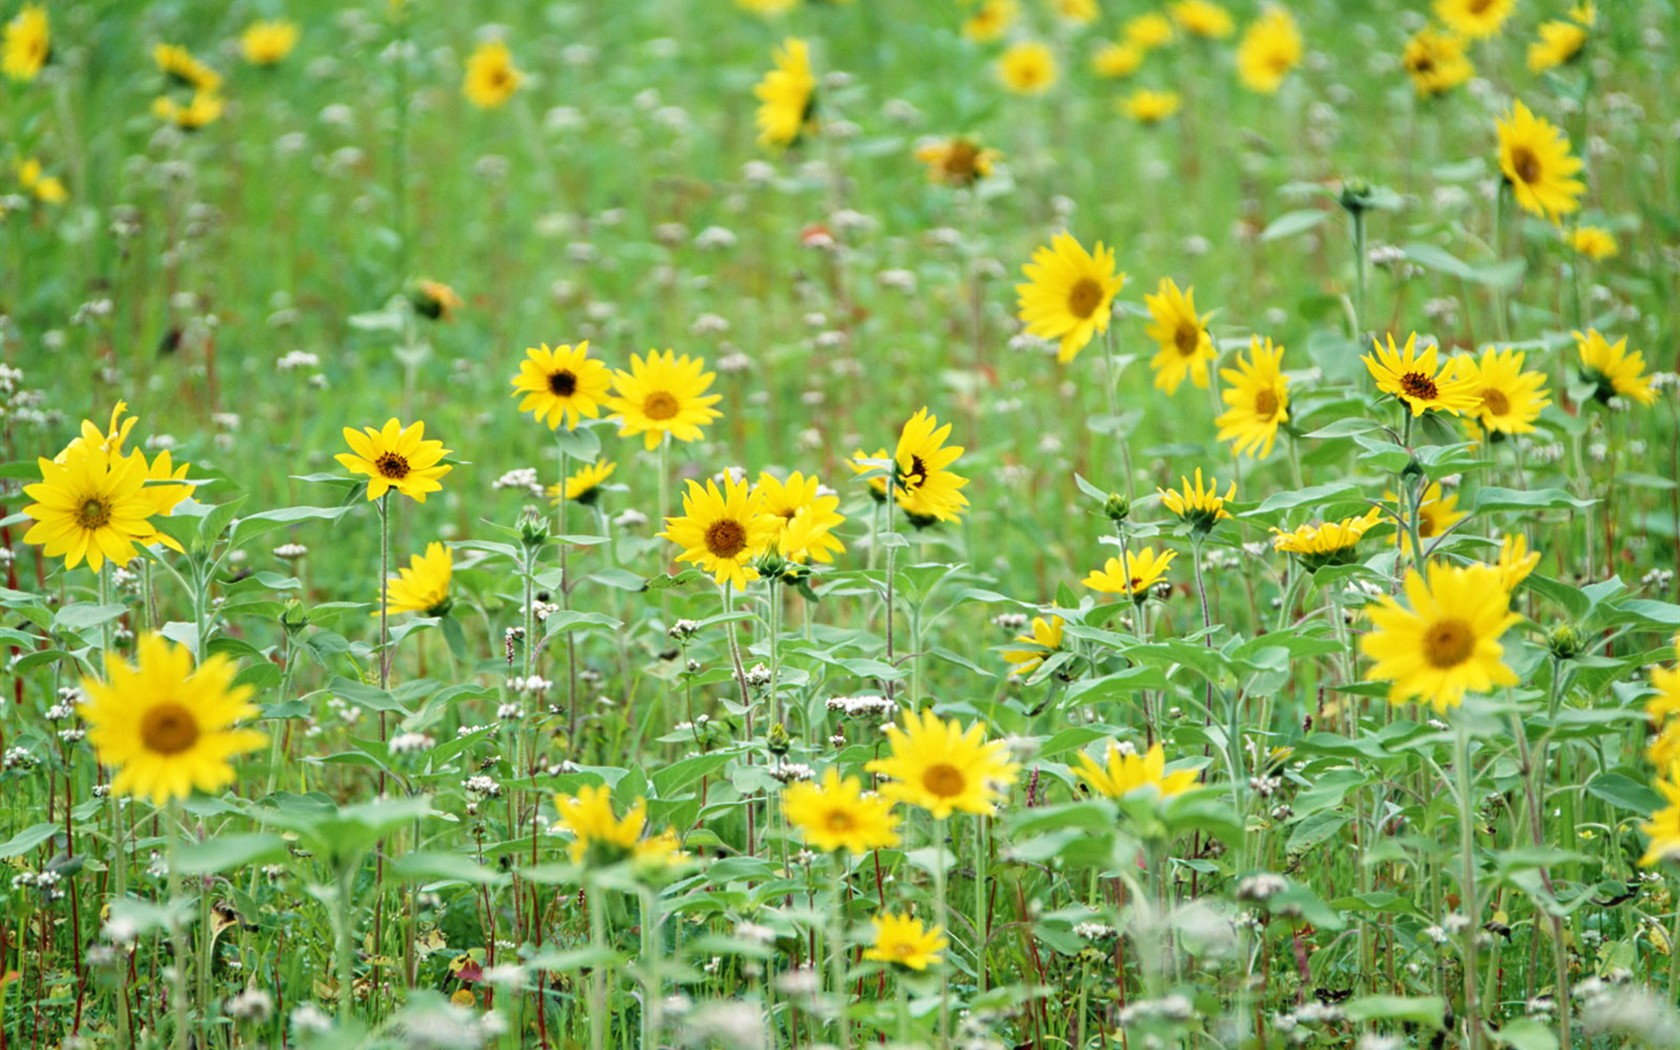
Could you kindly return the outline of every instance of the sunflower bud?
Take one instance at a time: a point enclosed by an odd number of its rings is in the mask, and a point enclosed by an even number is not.
[[[1549,651],[1557,660],[1568,660],[1576,658],[1584,651],[1584,641],[1573,625],[1566,623],[1559,623],[1548,631],[1546,642]]]
[[[1353,179],[1344,183],[1338,201],[1341,207],[1352,215],[1359,215],[1373,206],[1375,199],[1372,187],[1368,181],[1361,179]]]
[[[779,581],[792,564],[774,549],[769,549],[756,560],[756,567],[761,576],[773,582]]]
[[[791,748],[791,738],[782,723],[778,722],[772,725],[767,735],[767,749],[771,754],[779,756],[787,754]]]
[[[546,515],[536,507],[526,506],[521,512],[517,525],[522,544],[529,550],[536,550],[546,542],[549,534],[549,523]]]
[[[301,601],[292,597],[285,602],[280,617],[280,623],[288,635],[295,635],[301,631],[309,624],[307,611]]]
[[[1131,509],[1130,502],[1127,498],[1116,493],[1111,493],[1105,502],[1104,513],[1112,522],[1119,523],[1127,520]]]

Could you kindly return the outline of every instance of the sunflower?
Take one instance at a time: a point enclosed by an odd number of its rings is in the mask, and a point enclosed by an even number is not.
[[[1626,337],[1611,345],[1596,329],[1589,329],[1586,333],[1574,332],[1584,378],[1596,385],[1595,398],[1606,403],[1612,396],[1620,395],[1646,405],[1654,404],[1658,398],[1650,376],[1645,374],[1645,362],[1641,351],[1627,352]]]
[[[1231,483],[1223,497],[1218,494],[1217,478],[1211,478],[1204,489],[1202,470],[1198,467],[1195,472],[1195,481],[1181,475],[1182,491],[1156,489],[1168,511],[1192,527],[1193,531],[1204,534],[1211,530],[1216,522],[1231,517],[1224,507],[1225,502],[1235,498],[1235,482]]]
[[[1484,39],[1497,35],[1515,8],[1517,0],[1435,0],[1433,7],[1435,15],[1452,30],[1469,39]]]
[[[14,169],[21,188],[43,204],[58,205],[68,200],[68,191],[62,180],[55,176],[45,175],[40,161],[36,158],[14,161]]]
[[[1436,97],[1468,82],[1474,74],[1474,67],[1467,54],[1464,39],[1455,34],[1442,31],[1432,26],[1426,26],[1409,39],[1402,53],[1402,66],[1410,76],[1417,96],[1421,98]]]
[[[1091,69],[1096,76],[1107,79],[1112,79],[1130,76],[1140,68],[1145,57],[1144,52],[1134,45],[1109,41],[1100,45],[1091,57]]]
[[[891,462],[888,451],[884,448],[880,448],[873,454],[867,453],[862,449],[856,449],[846,464],[856,476],[882,470],[881,464]],[[878,473],[868,479],[871,495],[878,503],[886,501],[887,485],[886,477]]]
[[[943,928],[937,925],[926,927],[918,920],[907,915],[901,916],[888,912],[873,917],[874,936],[873,945],[862,952],[862,959],[886,963],[919,972],[943,962],[942,951],[950,945]]]
[[[1517,684],[1517,676],[1504,662],[1500,636],[1521,617],[1510,611],[1510,593],[1502,586],[1499,570],[1485,565],[1451,566],[1433,562],[1427,566],[1427,580],[1414,569],[1408,570],[1403,586],[1409,608],[1386,594],[1367,613],[1375,629],[1360,639],[1360,650],[1374,661],[1365,676],[1366,680],[1390,682],[1389,700],[1397,705],[1413,698],[1430,702],[1439,713],[1460,704],[1466,691],[1485,693],[1496,686]]]
[[[1127,553],[1124,569],[1121,558],[1109,557],[1103,567],[1088,574],[1082,582],[1088,588],[1103,593],[1115,593],[1129,595],[1140,604],[1148,595],[1150,589],[1162,579],[1176,556],[1176,552],[1168,550],[1157,555],[1153,548],[1144,547],[1134,553]]]
[[[250,64],[266,67],[277,65],[290,54],[299,39],[300,32],[297,24],[284,20],[254,22],[242,34],[240,41],[242,55]]]
[[[189,131],[199,130],[221,118],[224,110],[224,104],[220,96],[210,92],[198,91],[193,94],[187,104],[183,105],[168,97],[160,97],[154,100],[152,110],[154,116],[182,130]]]
[[[1017,19],[1020,11],[1018,0],[982,0],[975,11],[963,22],[962,33],[965,38],[976,43],[991,43],[1001,39]]]
[[[780,519],[775,547],[783,557],[796,562],[811,560],[826,564],[831,563],[834,554],[845,552],[844,544],[830,531],[846,521],[838,511],[840,501],[837,495],[825,490],[816,476],[794,471],[783,481],[766,472],[761,472],[756,487],[762,510]]]
[[[1536,116],[1518,99],[1507,117],[1498,121],[1499,166],[1520,208],[1558,223],[1562,215],[1576,211],[1585,186],[1576,176],[1582,170],[1582,162],[1572,155],[1569,141],[1564,132],[1543,118]]]
[[[666,530],[659,535],[683,548],[676,560],[693,563],[721,584],[727,583],[740,590],[759,575],[751,562],[774,544],[783,520],[762,510],[762,497],[745,481],[726,476],[721,493],[714,481],[708,479],[703,487],[691,478],[683,498],[683,516],[666,519]]]
[[[1122,113],[1137,123],[1147,126],[1157,124],[1175,115],[1180,106],[1180,97],[1177,92],[1137,89],[1118,103]]]
[[[1510,533],[1503,538],[1499,557],[1495,566],[1499,571],[1501,584],[1507,592],[1513,592],[1520,583],[1528,577],[1539,563],[1540,555],[1538,551],[1529,552],[1525,536],[1520,533]]]
[[[1676,635],[1674,643],[1676,666],[1672,667],[1653,666],[1650,671],[1650,681],[1657,694],[1646,699],[1646,711],[1654,725],[1668,718],[1680,716],[1680,635]]]
[[[1420,540],[1427,540],[1444,534],[1468,515],[1458,509],[1458,493],[1444,494],[1442,485],[1435,481],[1424,490],[1421,502],[1417,508],[1417,529]],[[1396,543],[1409,554],[1412,553],[1410,532],[1394,518],[1389,518],[1397,526]],[[1392,502],[1399,500],[1393,491],[1386,491],[1383,498]]]
[[[958,720],[942,721],[930,708],[920,714],[904,711],[903,726],[889,725],[885,730],[891,752],[888,757],[869,762],[866,771],[893,778],[881,788],[886,797],[925,809],[936,819],[944,819],[957,811],[989,816],[1004,796],[1001,789],[1016,782],[1019,767],[1008,759],[1004,741],[987,741],[985,726],[977,721],[964,730]]]
[[[1578,59],[1588,39],[1587,29],[1574,21],[1562,20],[1550,20],[1539,25],[1539,39],[1530,44],[1527,53],[1527,64],[1530,72],[1539,73],[1560,67]]]
[[[1273,550],[1295,555],[1310,572],[1328,565],[1352,563],[1355,546],[1366,532],[1379,523],[1382,513],[1374,506],[1366,514],[1317,525],[1304,524],[1289,532],[1273,528]]]
[[[1656,780],[1653,785],[1667,802],[1666,806],[1653,812],[1649,820],[1641,823],[1640,830],[1650,838],[1649,846],[1639,862],[1641,866],[1649,867],[1664,862],[1680,863],[1680,768],[1670,765],[1666,776]]]
[[[616,816],[610,787],[585,785],[573,796],[559,796],[556,800],[558,828],[570,832],[573,838],[567,849],[572,863],[592,866],[606,866],[629,860],[640,841],[646,825],[646,801],[639,798],[622,818]]]
[[[1047,45],[1036,41],[1020,41],[1010,46],[997,60],[996,71],[998,78],[1009,91],[1022,95],[1041,95],[1049,91],[1059,78],[1057,64],[1053,53]]]
[[[1164,46],[1173,40],[1173,23],[1167,16],[1158,12],[1148,12],[1133,17],[1126,22],[1122,30],[1125,42],[1147,51]]]
[[[96,445],[80,444],[66,449],[57,460],[39,459],[42,482],[24,487],[24,492],[33,502],[24,508],[24,514],[35,521],[23,538],[26,543],[42,546],[45,557],[65,557],[65,568],[74,568],[85,559],[92,570],[99,571],[107,559],[117,566],[125,566],[137,555],[136,544],[147,545],[164,540],[148,519],[157,512],[155,501],[144,491],[149,469],[140,452],[120,457]]]
[[[1594,262],[1600,262],[1613,257],[1619,253],[1619,245],[1614,235],[1600,226],[1582,225],[1575,228],[1567,237],[1570,247],[1577,253]]]
[[[923,406],[903,427],[894,453],[895,477],[894,490],[897,502],[913,522],[956,521],[969,502],[960,490],[968,484],[968,479],[947,469],[959,459],[965,448],[944,445],[952,424],[941,425]]]
[[[1523,372],[1524,353],[1511,348],[1501,351],[1491,347],[1484,348],[1480,361],[1467,355],[1452,359],[1459,377],[1472,380],[1480,401],[1479,406],[1467,413],[1485,431],[1511,435],[1531,433],[1542,409],[1551,403],[1545,388],[1546,375],[1537,371]]]
[[[1029,633],[1018,635],[1014,640],[1027,645],[1025,649],[1007,649],[1002,652],[1004,660],[1013,665],[1009,672],[1010,677],[1027,678],[1037,671],[1047,657],[1060,650],[1063,638],[1064,619],[1053,614],[1048,620],[1042,617],[1033,617]]]
[[[1051,0],[1051,5],[1059,17],[1072,24],[1084,25],[1096,20],[1100,13],[1100,9],[1097,0]]]
[[[369,501],[380,499],[390,489],[421,503],[425,502],[427,494],[441,490],[440,479],[453,469],[452,465],[439,463],[450,452],[438,440],[424,440],[424,423],[418,421],[404,428],[394,416],[379,431],[368,425],[359,432],[346,426],[341,433],[352,452],[337,454],[335,459],[351,473],[368,477],[367,497]]]
[[[116,769],[111,788],[121,795],[148,798],[156,807],[191,795],[194,789],[214,792],[233,782],[236,773],[229,759],[261,747],[268,737],[258,730],[235,728],[236,723],[257,715],[249,686],[233,684],[238,667],[224,655],[211,655],[194,670],[188,650],[155,634],[145,634],[137,643],[135,664],[107,655],[105,681],[86,676],[80,684],[87,699],[81,709],[99,762]]]
[[[599,460],[582,467],[566,478],[564,484],[564,498],[588,506],[595,504],[600,497],[601,487],[616,470],[616,464],[608,460]],[[548,488],[547,492],[555,504],[559,503],[561,497],[560,486],[556,485]]]
[[[1099,764],[1083,751],[1078,756],[1078,764],[1074,771],[1095,792],[1110,799],[1119,799],[1143,789],[1153,789],[1161,799],[1183,794],[1197,783],[1197,773],[1192,770],[1181,770],[1166,774],[1164,752],[1160,743],[1153,744],[1143,756],[1110,740],[1106,747],[1104,763]]]
[[[807,42],[795,37],[788,37],[773,54],[774,68],[766,73],[753,90],[760,103],[756,115],[759,143],[765,146],[783,148],[794,145],[812,127],[817,83],[811,68]]]
[[[1212,0],[1178,0],[1169,5],[1168,12],[1176,26],[1190,36],[1208,39],[1226,39],[1234,33],[1235,27],[1233,18],[1227,9]]]
[[[184,47],[177,45],[157,44],[153,52],[154,61],[159,71],[176,84],[204,93],[213,94],[219,90],[222,80],[221,76],[194,56]]]
[[[927,166],[929,181],[957,188],[967,187],[991,175],[999,154],[997,150],[985,148],[972,139],[962,136],[953,137],[924,144],[915,151],[915,159]]]
[[[1301,61],[1303,50],[1302,37],[1294,19],[1287,10],[1275,6],[1269,8],[1248,26],[1239,45],[1236,58],[1239,78],[1244,86],[1259,94],[1276,94],[1287,76]]]
[[[446,322],[451,321],[455,312],[463,305],[464,300],[450,285],[431,279],[421,279],[416,281],[409,293],[409,300],[417,314],[428,319]]]
[[[531,413],[538,422],[547,422],[551,430],[556,430],[562,423],[572,431],[584,417],[593,419],[599,416],[601,402],[607,399],[612,382],[612,374],[605,364],[588,356],[588,342],[584,341],[575,346],[561,345],[551,350],[546,343],[527,350],[519,372],[511,381],[515,396],[524,395],[517,411]]]
[[[802,832],[807,843],[820,851],[861,853],[899,845],[898,818],[892,811],[892,803],[878,794],[864,794],[860,781],[854,777],[841,778],[834,768],[825,771],[822,783],[800,782],[789,785],[782,793],[783,810],[789,823]]]
[[[451,551],[441,541],[429,543],[424,554],[411,556],[410,565],[386,582],[385,599],[389,613],[419,612],[428,617],[442,616],[451,606],[450,587],[453,564]]]
[[[1181,291],[1171,279],[1162,277],[1156,294],[1145,294],[1144,299],[1153,322],[1145,331],[1160,347],[1149,363],[1155,374],[1154,386],[1171,396],[1188,376],[1198,388],[1207,389],[1209,381],[1209,364],[1218,358],[1206,326],[1207,318],[1198,315],[1195,309],[1192,286]]]
[[[12,81],[25,82],[33,81],[51,57],[51,39],[49,18],[44,7],[36,4],[25,4],[16,16],[6,23],[0,42],[0,68]]]
[[[1387,337],[1387,348],[1373,340],[1375,355],[1364,355],[1362,359],[1381,390],[1396,397],[1415,417],[1430,409],[1457,414],[1479,410],[1482,399],[1473,380],[1455,375],[1455,368],[1449,361],[1444,367],[1438,360],[1438,348],[1432,343],[1421,354],[1416,351],[1416,332],[1409,336],[1404,348],[1397,349],[1391,332]]]
[[[1060,342],[1059,362],[1070,362],[1098,332],[1106,332],[1111,319],[1113,300],[1122,288],[1127,276],[1116,272],[1114,252],[1099,241],[1090,253],[1068,232],[1055,235],[1050,246],[1036,248],[1031,261],[1022,267],[1027,283],[1017,285],[1019,316],[1031,336]]]
[[[193,486],[189,484],[162,484],[166,482],[185,482],[190,468],[189,464],[174,465],[171,451],[164,449],[148,462],[138,450],[125,453],[123,447],[130,433],[138,422],[138,417],[127,416],[127,403],[120,401],[114,407],[108,429],[102,432],[91,420],[83,420],[79,436],[70,443],[65,452],[84,446],[95,448],[103,452],[113,461],[119,457],[139,458],[147,482],[141,494],[150,503],[152,516],[169,516],[179,504],[192,494]],[[157,540],[178,551],[183,548],[171,537],[159,532]]]
[[[643,435],[646,449],[655,450],[668,433],[675,440],[689,442],[700,440],[703,435],[702,427],[722,415],[713,406],[722,400],[721,395],[705,393],[715,378],[715,373],[704,371],[704,358],[675,355],[670,349],[660,353],[650,350],[645,359],[632,353],[630,371],[616,370],[613,376],[613,395],[605,401],[613,414],[611,418],[619,423],[621,436]]]
[[[1646,757],[1651,764],[1659,768],[1670,768],[1680,764],[1680,720],[1669,720],[1646,745]]]
[[[507,103],[520,88],[524,75],[513,63],[509,49],[503,41],[493,40],[480,43],[468,58],[463,81],[463,95],[475,106],[482,109],[497,108]]]
[[[1220,396],[1229,409],[1215,419],[1218,441],[1233,441],[1233,453],[1264,459],[1273,448],[1279,426],[1289,420],[1288,377],[1281,372],[1282,345],[1275,346],[1269,337],[1252,336],[1248,357],[1238,354],[1235,369],[1220,369],[1220,375],[1227,383]]]

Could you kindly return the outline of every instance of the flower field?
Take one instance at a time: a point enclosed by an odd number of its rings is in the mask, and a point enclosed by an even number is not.
[[[135,4],[14,0],[0,7],[0,379],[0,1048],[962,1048],[1680,1048],[1680,340],[1680,21],[1668,2],[1532,0],[642,0],[483,5],[387,0]]]

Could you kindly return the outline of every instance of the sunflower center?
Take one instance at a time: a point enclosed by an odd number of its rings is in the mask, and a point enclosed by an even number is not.
[[[149,752],[165,755],[175,755],[189,750],[198,740],[200,733],[198,722],[191,711],[180,703],[166,702],[152,706],[141,719],[140,734],[143,745]]]
[[[1187,321],[1181,321],[1174,332],[1174,344],[1180,354],[1187,357],[1194,355],[1200,344],[1200,337],[1201,333],[1199,327]]]
[[[1540,180],[1542,173],[1542,166],[1534,152],[1526,147],[1519,146],[1512,149],[1511,160],[1512,167],[1520,181],[1526,184],[1531,184]]]
[[[1438,395],[1438,388],[1433,378],[1422,373],[1410,372],[1401,377],[1399,383],[1404,396],[1423,401],[1434,400]]]
[[[410,466],[406,457],[394,452],[383,452],[375,461],[375,467],[383,477],[393,480],[403,480],[410,472]]]
[[[109,522],[111,515],[111,509],[109,505],[104,499],[97,497],[91,497],[83,502],[78,512],[78,519],[83,528],[89,530],[96,530],[102,528]]]
[[[829,810],[824,819],[825,828],[830,832],[843,833],[855,830],[857,823],[850,812],[840,809]]]
[[[652,420],[660,421],[669,420],[677,415],[680,407],[678,401],[671,393],[664,391],[657,391],[648,395],[645,399],[642,407],[645,415]]]
[[[927,768],[922,777],[923,787],[933,795],[943,798],[953,798],[963,794],[967,785],[967,779],[961,770],[947,763],[938,763]]]
[[[1431,624],[1423,636],[1424,655],[1429,664],[1438,669],[1449,669],[1459,666],[1468,660],[1475,648],[1475,638],[1470,625],[1462,619],[1444,619]]]
[[[1089,319],[1099,306],[1104,292],[1098,281],[1088,277],[1078,279],[1069,291],[1067,303],[1070,313],[1081,319]]]
[[[1489,414],[1502,416],[1511,413],[1511,404],[1509,399],[1503,391],[1492,388],[1481,390],[1481,397],[1484,410]]]
[[[1478,15],[1486,13],[1494,4],[1496,0],[1469,0],[1468,7],[1471,13]]]
[[[563,369],[550,374],[548,378],[548,386],[551,393],[558,397],[569,397],[574,394],[577,388],[577,377],[572,371]]]
[[[959,140],[950,145],[944,158],[943,166],[946,173],[954,179],[970,179],[976,172],[979,152],[973,144]]]
[[[1280,406],[1278,397],[1272,389],[1264,389],[1257,392],[1254,399],[1254,412],[1261,420],[1269,420],[1275,417]]]
[[[924,460],[919,456],[912,455],[911,467],[900,480],[901,487],[907,491],[914,491],[926,482],[928,475],[928,469]]]
[[[740,522],[730,519],[722,519],[710,524],[705,533],[705,541],[708,551],[717,558],[724,559],[735,558],[746,546],[746,531]]]

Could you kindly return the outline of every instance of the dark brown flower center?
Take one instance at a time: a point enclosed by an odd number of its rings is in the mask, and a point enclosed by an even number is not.
[[[705,541],[708,551],[717,558],[724,559],[735,558],[746,546],[746,531],[741,523],[732,519],[723,519],[710,524],[705,533]]]
[[[83,528],[89,530],[97,530],[108,524],[111,516],[111,510],[109,505],[104,499],[97,497],[91,497],[84,501],[78,512],[79,521]]]
[[[931,766],[924,771],[922,778],[923,787],[933,795],[943,798],[957,797],[964,793],[968,781],[962,771],[947,763],[940,763]]]
[[[1431,624],[1423,636],[1424,655],[1429,664],[1438,669],[1449,669],[1459,666],[1469,659],[1475,647],[1474,633],[1466,621],[1458,619],[1444,619]]]
[[[1422,401],[1429,401],[1434,399],[1438,396],[1439,390],[1433,378],[1422,373],[1411,372],[1401,376],[1399,383],[1403,396]]]
[[[394,452],[383,452],[375,461],[375,466],[381,476],[393,480],[403,480],[410,472],[410,466],[406,457]]]
[[[912,461],[910,469],[904,473],[899,480],[900,487],[909,492],[914,491],[924,484],[928,477],[928,469],[924,460],[919,456],[911,456]]]
[[[548,378],[548,386],[551,393],[559,397],[569,397],[574,394],[577,388],[577,376],[569,370],[560,370],[550,374]]]
[[[1103,290],[1098,281],[1088,277],[1078,279],[1069,292],[1067,301],[1069,312],[1082,320],[1090,318],[1101,302]]]
[[[971,143],[964,140],[957,140],[950,144],[943,159],[943,170],[948,177],[955,181],[968,181],[974,178],[977,173],[979,150]]]
[[[1274,391],[1270,389],[1264,389],[1257,392],[1254,399],[1254,412],[1261,420],[1269,420],[1275,417],[1280,406],[1279,399]]]
[[[1542,166],[1537,156],[1528,147],[1518,146],[1513,149],[1511,155],[1511,163],[1519,181],[1528,184],[1532,184],[1540,180],[1543,172]]]
[[[1199,327],[1188,321],[1181,321],[1174,332],[1174,344],[1180,354],[1187,357],[1194,355],[1199,347],[1201,333]]]
[[[198,722],[191,711],[183,705],[174,701],[154,705],[143,715],[140,726],[141,741],[146,749],[155,754],[174,755],[187,751],[196,743],[200,734]]]
[[[1489,414],[1502,416],[1511,413],[1511,404],[1509,399],[1503,391],[1492,388],[1483,389],[1480,394],[1485,412]]]
[[[657,391],[644,398],[643,411],[648,418],[658,421],[669,420],[678,414],[680,407],[676,398],[668,392],[662,391]]]

